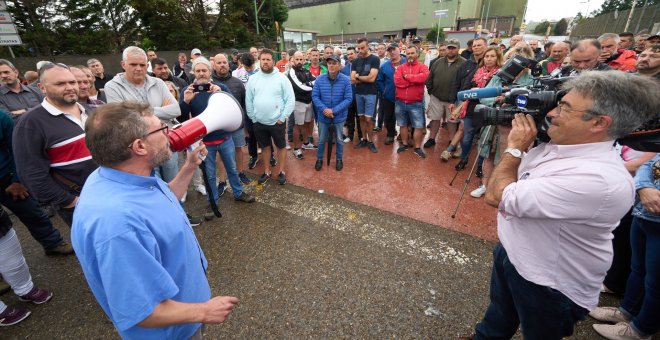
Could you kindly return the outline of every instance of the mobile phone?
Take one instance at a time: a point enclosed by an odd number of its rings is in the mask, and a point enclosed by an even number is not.
[[[193,85],[193,92],[206,92],[210,91],[210,88],[211,84],[209,83],[205,83],[207,84],[197,84]]]

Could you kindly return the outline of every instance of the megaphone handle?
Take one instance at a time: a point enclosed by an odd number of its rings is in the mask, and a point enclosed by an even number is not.
[[[213,212],[216,217],[222,217],[222,215],[218,208],[212,193],[211,187],[208,179],[205,164],[203,161],[199,166],[201,170],[204,184],[206,188],[208,195],[210,195],[210,200],[209,200],[211,208]]]

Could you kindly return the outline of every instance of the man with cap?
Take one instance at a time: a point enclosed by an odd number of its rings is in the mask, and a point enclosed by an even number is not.
[[[417,37],[416,36],[413,40],[413,45],[416,46],[419,52],[418,62],[423,63],[425,62],[426,53],[423,48],[421,42],[422,44],[422,42],[421,38]]]
[[[647,38],[645,44],[645,49],[649,49],[650,48],[654,45],[660,44],[660,32],[657,33],[652,35]]]
[[[406,58],[401,56],[398,44],[392,43],[386,48],[390,58],[381,66],[377,79],[377,84],[379,91],[382,94],[381,99],[381,106],[383,110],[383,119],[387,132],[387,136],[384,142],[385,145],[389,145],[393,144],[396,135],[395,116],[395,93],[394,74],[396,69],[402,64],[406,62]]]
[[[238,68],[238,65],[239,53],[237,49],[232,49],[231,52],[231,59],[229,60],[230,72],[232,72]]]
[[[450,95],[452,83],[457,73],[461,66],[466,60],[458,54],[460,43],[458,40],[453,39],[446,42],[447,52],[446,57],[437,59],[431,66],[429,78],[427,78],[426,85],[430,98],[427,114],[430,121],[430,133],[429,138],[424,145],[425,148],[431,148],[436,144],[435,139],[439,131],[440,126],[446,125],[449,130],[450,136],[450,140],[456,132],[458,127],[458,121],[448,121],[451,114],[449,107],[451,103]],[[448,160],[449,151],[444,155]]]
[[[197,48],[193,48],[195,49],[192,49],[190,55],[190,59],[189,63],[191,66],[191,70],[190,70],[188,75],[189,79],[195,79],[195,75],[193,71],[192,70],[192,64],[195,59],[201,56],[202,56],[201,50]]]

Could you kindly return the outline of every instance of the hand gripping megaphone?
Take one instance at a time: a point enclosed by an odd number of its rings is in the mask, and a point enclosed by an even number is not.
[[[219,130],[223,130],[229,132],[233,132],[240,128],[243,116],[241,107],[237,100],[229,94],[224,92],[216,92],[209,97],[207,108],[201,114],[178,125],[169,130],[170,148],[175,152],[183,150],[209,133]]]

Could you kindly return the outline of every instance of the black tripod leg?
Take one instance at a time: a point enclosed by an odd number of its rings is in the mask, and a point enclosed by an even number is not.
[[[205,186],[210,199],[210,205],[213,212],[216,217],[222,217],[222,215],[219,210],[213,196],[211,188],[207,175],[206,166],[205,168],[204,160],[199,166],[201,170],[204,183]]]

